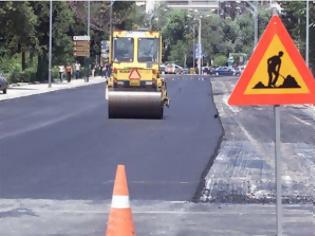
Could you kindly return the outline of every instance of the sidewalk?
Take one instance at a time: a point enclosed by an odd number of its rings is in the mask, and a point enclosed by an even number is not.
[[[32,95],[46,93],[55,91],[59,90],[70,89],[85,86],[101,83],[105,83],[105,78],[104,78],[100,76],[95,76],[97,77],[90,77],[89,82],[85,82],[84,79],[77,79],[79,80],[73,79],[69,84],[65,79],[62,83],[58,81],[59,82],[52,83],[52,87],[48,89],[48,83],[32,84],[24,83],[14,84],[10,85],[7,91],[7,94],[4,94],[0,93],[0,101],[2,101],[20,97],[30,96]]]

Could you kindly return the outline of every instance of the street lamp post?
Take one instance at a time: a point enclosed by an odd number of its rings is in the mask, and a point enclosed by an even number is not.
[[[112,0],[110,0],[110,24],[109,29],[110,27],[109,32],[111,38],[113,27],[112,26],[112,22],[113,8],[114,1]]]
[[[90,38],[90,0],[88,0],[87,3],[87,34]],[[90,62],[89,58],[85,58],[86,63],[85,63],[87,68],[86,69],[86,77],[85,82],[89,82],[89,74],[90,70],[89,65],[90,67],[89,63],[90,65],[89,61]]]
[[[195,48],[195,26],[193,23],[193,67],[195,71],[195,55],[196,51]]]
[[[202,21],[201,23],[201,18],[199,18],[199,22],[198,37],[198,71],[200,76],[202,73],[202,69],[201,71],[202,67],[201,62],[202,54],[201,33],[201,27]]]
[[[197,60],[198,74],[201,75],[202,73],[202,40],[201,36],[202,24],[202,19],[201,15],[198,19],[198,40],[197,46],[197,50],[196,51],[194,47],[193,58],[193,68],[195,68],[195,58],[197,58]],[[195,45],[195,27],[193,24],[193,45]],[[193,18],[195,20],[197,20],[197,19]],[[196,57],[195,55],[196,53]]]
[[[88,12],[87,16],[88,14],[87,19],[87,35],[90,36],[90,0],[88,0]]]
[[[52,70],[51,66],[52,68],[52,0],[50,0],[50,5],[49,22],[49,60],[48,77],[48,86],[49,88],[53,85],[51,84],[52,82],[51,75]]]
[[[255,8],[254,13],[254,46],[255,48],[258,42],[258,17],[257,8]]]
[[[258,42],[258,15],[257,2],[253,3],[252,3],[248,1],[245,2],[250,6],[249,10],[253,16],[254,22],[254,47],[252,48],[255,48]]]

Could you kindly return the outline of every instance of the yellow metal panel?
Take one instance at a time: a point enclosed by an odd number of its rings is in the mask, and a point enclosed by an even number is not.
[[[117,71],[116,76],[117,80],[129,80],[130,72],[131,74],[132,69],[117,69]],[[153,76],[152,70],[142,69],[137,69],[138,73],[140,74],[141,80],[148,81],[148,80],[152,80]]]
[[[114,31],[113,33],[113,37],[123,37],[140,38],[159,38],[161,33],[152,31],[151,32],[143,31]]]

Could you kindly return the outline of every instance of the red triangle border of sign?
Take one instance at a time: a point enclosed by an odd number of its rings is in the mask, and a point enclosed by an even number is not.
[[[302,57],[282,22],[279,16],[273,16],[271,19],[259,41],[257,46],[249,61],[247,66],[242,74],[231,95],[228,101],[230,105],[244,106],[249,105],[268,105],[303,104],[315,104],[315,81],[310,71],[307,67]],[[275,34],[277,34],[290,57],[303,79],[310,92],[307,94],[303,93],[299,94],[250,94],[244,94],[245,91],[263,56],[271,42]]]

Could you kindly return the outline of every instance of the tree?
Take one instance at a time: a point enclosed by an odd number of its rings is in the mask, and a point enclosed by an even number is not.
[[[283,2],[281,5],[283,9],[283,13],[281,17],[288,31],[295,41],[297,46],[302,54],[305,55],[306,29],[306,1],[297,2],[293,1],[294,2],[289,2]],[[309,3],[310,7],[309,11],[310,15],[310,23],[314,25],[310,29],[310,57],[310,65],[313,69],[313,72],[315,72],[315,47],[314,43],[315,37],[315,26],[314,28],[315,20],[315,3],[311,2]]]
[[[182,55],[188,54],[189,50],[187,47],[189,38],[189,28],[187,27],[188,19],[184,12],[176,10],[173,10],[168,17],[166,24],[162,29],[162,33],[164,40],[164,50],[165,48],[164,56],[164,60],[169,60],[171,61],[178,60],[178,57],[174,54],[176,53],[183,56],[181,61],[184,62],[184,56]],[[181,63],[182,66],[185,63]]]
[[[133,2],[109,1],[93,2],[93,0],[90,4],[91,15],[90,22],[91,49],[90,53],[91,57],[91,61],[94,61],[95,57],[100,54],[100,44],[102,40],[109,40],[110,31],[110,9],[112,4],[113,13],[112,18],[113,30],[116,29],[132,30],[137,23],[143,22],[143,19],[141,15],[141,11],[135,7],[135,3]],[[76,2],[72,1],[67,3],[72,10],[75,16],[75,23],[71,26],[70,35],[87,35],[87,6],[86,2]],[[77,59],[82,62],[83,58]]]
[[[72,53],[72,39],[70,33],[71,25],[75,24],[74,23],[74,14],[68,6],[66,2],[54,2],[53,5],[53,62],[56,63],[65,63],[65,60],[73,60]],[[37,52],[38,54],[37,60],[38,59],[36,75],[38,81],[45,80],[48,76],[48,53],[49,31],[49,2],[31,2],[33,9],[34,13],[38,16],[38,24],[36,25],[36,29],[39,47]]]
[[[182,66],[186,66],[185,63],[186,51],[186,47],[187,49],[185,42],[181,40],[178,40],[175,45],[172,46],[170,52],[170,54],[168,58],[169,61],[173,62]]]
[[[1,32],[4,43],[7,49],[7,53],[12,56],[16,53],[21,53],[21,58],[22,70],[26,69],[26,60],[25,56],[26,52],[37,47],[38,42],[36,36],[35,27],[37,23],[37,18],[32,9],[29,2],[0,2],[0,24]]]

